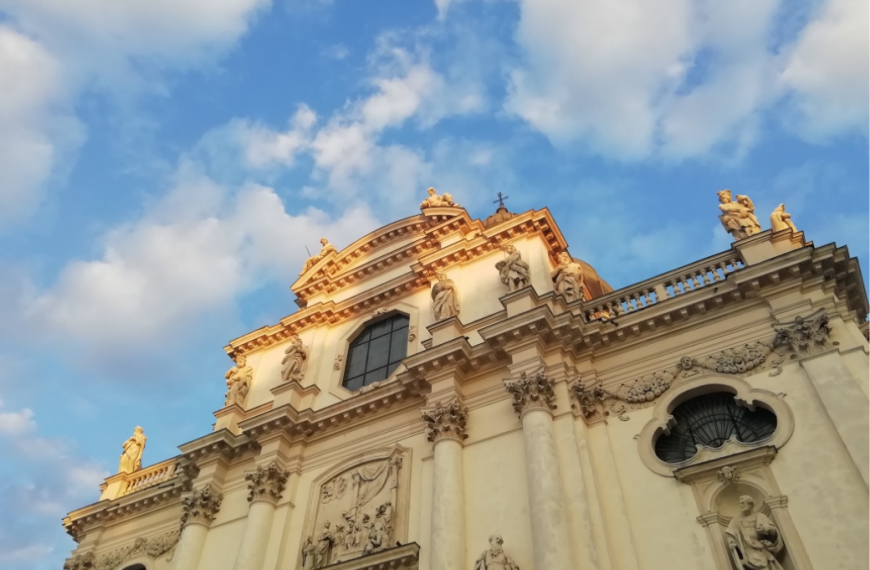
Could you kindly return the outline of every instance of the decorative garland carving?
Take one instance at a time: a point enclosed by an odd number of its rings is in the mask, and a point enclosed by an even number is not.
[[[91,552],[80,555],[76,555],[66,561],[64,565],[64,570],[112,570],[133,556],[145,554],[155,560],[172,549],[177,543],[180,537],[180,530],[175,530],[149,539],[137,538],[132,545],[116,549],[98,557]]]
[[[793,322],[775,325],[776,333],[776,342],[780,344],[787,344],[797,356],[803,356],[819,352],[839,344],[838,342],[831,342],[829,338],[831,331],[828,317],[824,310],[820,310],[805,318],[797,317]]]
[[[277,463],[273,461],[265,467],[259,466],[255,472],[245,474],[245,480],[249,482],[249,489],[248,502],[263,500],[275,503],[281,498],[285,485],[290,474],[289,471],[280,469]]]
[[[219,511],[223,496],[221,493],[217,492],[209,485],[182,499],[183,514],[181,520],[182,529],[185,525],[193,523],[204,525],[208,527]]]
[[[669,369],[648,374],[634,380],[620,384],[612,391],[603,388],[598,380],[587,386],[583,382],[577,381],[569,385],[569,392],[573,397],[576,405],[584,417],[589,421],[599,420],[613,414],[623,421],[629,420],[625,413],[630,409],[638,409],[652,402],[666,392],[674,381],[680,369],[678,365]]]
[[[468,410],[456,398],[444,404],[438,402],[433,407],[423,410],[421,414],[423,420],[426,424],[426,430],[427,440],[434,443],[443,439],[452,439],[460,442],[467,438],[467,420]]]
[[[542,370],[530,377],[524,372],[518,380],[505,382],[506,389],[513,397],[513,403],[514,411],[522,417],[525,412],[535,409],[541,409],[549,412],[557,407],[555,403],[555,394],[553,388],[553,381],[547,378]]]
[[[690,377],[698,374],[703,369],[724,374],[743,374],[749,372],[766,364],[774,368],[769,376],[778,376],[782,371],[781,366],[785,357],[778,350],[780,346],[775,339],[771,342],[754,341],[735,348],[726,349],[717,353],[698,359],[686,356],[680,359],[680,365],[684,377]],[[773,359],[767,360],[772,353],[777,354]]]

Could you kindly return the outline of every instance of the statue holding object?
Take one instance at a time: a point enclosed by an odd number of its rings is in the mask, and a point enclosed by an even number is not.
[[[730,190],[726,189],[717,193],[720,201],[719,209],[723,212],[719,217],[723,226],[732,236],[736,240],[742,239],[761,232],[760,224],[754,213],[754,205],[749,197],[745,195],[737,195],[736,200],[732,202],[732,195]]]
[[[234,366],[225,373],[226,383],[228,389],[226,395],[225,406],[236,404],[244,408],[245,399],[250,387],[253,376],[253,371],[252,367],[247,365],[245,356],[241,354],[235,357],[236,366]]]
[[[281,376],[284,382],[288,382],[292,380],[301,381],[303,378],[307,369],[309,356],[309,352],[302,342],[298,335],[292,335],[289,344],[285,350],[285,355],[282,361],[282,369]]]
[[[502,248],[506,254],[506,258],[500,261],[495,265],[498,270],[501,282],[509,287],[510,292],[516,291],[530,284],[530,271],[528,263],[522,260],[521,255],[513,245],[507,245]]]
[[[734,516],[725,531],[731,556],[734,563],[739,570],[784,570],[775,557],[784,547],[782,539],[776,525],[766,516],[759,512],[753,512],[754,502],[753,498],[748,495],[739,496],[740,513]]]
[[[142,457],[147,438],[144,434],[143,427],[137,426],[134,430],[134,434],[123,443],[123,450],[119,462],[119,473],[131,473],[141,469]]]

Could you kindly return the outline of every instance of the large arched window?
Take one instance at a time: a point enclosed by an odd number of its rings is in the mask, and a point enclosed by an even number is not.
[[[672,413],[675,423],[670,429],[670,433],[661,436],[655,443],[655,453],[662,460],[668,463],[679,463],[690,459],[698,452],[697,445],[715,449],[722,446],[732,437],[743,443],[752,443],[764,440],[773,435],[777,425],[776,415],[766,409],[759,407],[754,411],[738,404],[733,393],[718,392],[700,396],[679,404]]]
[[[350,343],[342,386],[353,392],[367,385],[386,379],[398,366],[407,354],[409,326],[409,316],[402,314],[398,314],[369,325]]]

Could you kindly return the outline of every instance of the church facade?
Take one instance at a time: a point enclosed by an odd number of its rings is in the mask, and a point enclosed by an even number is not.
[[[419,214],[387,225],[339,251],[324,239],[322,251],[308,260],[293,288],[299,311],[232,341],[224,349],[236,364],[226,373],[226,400],[210,433],[179,446],[179,455],[142,468],[145,436],[141,428],[125,443],[119,473],[105,480],[99,501],[70,513],[63,524],[79,545],[64,565],[66,570],[354,570],[373,569],[470,570],[748,570],[854,570],[868,567],[868,303],[858,263],[844,247],[808,243],[781,208],[770,217],[775,229],[761,231],[750,201],[720,194],[723,227],[736,238],[729,250],[615,291],[589,265],[570,256],[565,239],[547,208],[515,214],[502,207],[486,220],[474,219],[449,196],[430,191]]]

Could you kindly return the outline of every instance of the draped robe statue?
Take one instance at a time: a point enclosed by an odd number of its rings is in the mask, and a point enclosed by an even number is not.
[[[426,208],[435,207],[460,207],[460,205],[454,202],[452,196],[448,193],[443,194],[443,196],[439,196],[434,188],[429,188],[427,191],[428,197],[422,201],[420,206],[421,210]]]
[[[285,351],[285,355],[282,361],[282,379],[286,382],[293,380],[301,381],[303,379],[308,363],[309,354],[308,350],[297,335],[293,335],[289,344]]]
[[[226,396],[225,406],[229,406],[235,404],[244,407],[245,398],[249,390],[253,375],[253,369],[246,364],[246,358],[243,354],[236,357],[236,365],[226,372],[225,377],[228,390]]]
[[[491,535],[489,538],[490,548],[482,553],[475,562],[474,570],[519,570],[519,568],[509,556],[502,550],[503,541],[502,537],[498,535]]]
[[[142,427],[137,426],[134,430],[134,434],[123,443],[123,450],[119,462],[119,473],[131,473],[140,469],[142,457],[147,438],[144,434]]]
[[[521,255],[512,244],[504,247],[507,257],[496,264],[496,268],[498,269],[501,282],[509,287],[509,291],[512,292],[527,286],[530,284],[530,275],[528,263],[522,260]]]
[[[333,245],[325,237],[320,240],[322,247],[320,252],[308,258],[300,275],[302,275],[321,260],[331,253],[337,253],[337,248]]]
[[[791,215],[786,212],[784,204],[780,204],[772,213],[770,217],[771,225],[771,229],[776,232],[788,229],[794,232],[798,231],[791,219]]]
[[[745,195],[737,195],[736,201],[732,201],[731,191],[726,189],[717,193],[720,201],[719,209],[722,213],[720,220],[724,228],[737,240],[759,233],[761,228],[757,218],[754,213],[754,206],[750,198]]]
[[[739,496],[740,513],[733,517],[725,531],[731,556],[738,570],[784,570],[775,557],[783,548],[783,542],[777,527],[770,519],[760,512],[753,512],[754,500],[748,495]]]
[[[431,296],[433,301],[433,310],[436,322],[459,314],[459,304],[455,285],[452,280],[448,279],[446,274],[440,272],[436,275],[438,280],[434,285],[431,292]]]
[[[583,282],[583,270],[579,263],[575,262],[567,252],[563,251],[558,254],[558,265],[551,275],[556,293],[563,295],[566,301],[570,302],[579,299],[585,299],[585,294]]]

